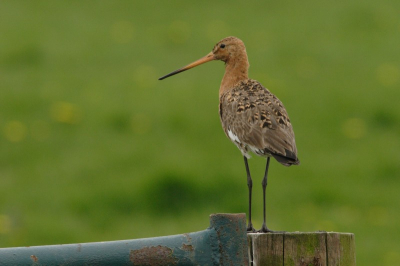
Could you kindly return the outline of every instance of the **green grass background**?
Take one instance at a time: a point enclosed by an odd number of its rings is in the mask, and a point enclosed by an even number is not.
[[[271,229],[291,231],[308,231],[323,230],[355,233],[358,265],[396,265],[400,258],[400,23],[400,2],[396,0],[316,1],[297,1],[0,1],[0,247],[6,247],[141,238],[203,230],[208,226],[208,214],[221,212],[232,213],[247,212],[247,191],[245,170],[240,152],[223,134],[218,115],[218,89],[224,70],[223,62],[212,62],[163,81],[157,78],[206,55],[220,39],[232,35],[240,38],[246,43],[250,64],[250,77],[259,81],[284,101],[294,127],[301,165],[285,168],[275,161],[271,162],[267,195],[268,224]],[[260,228],[262,221],[261,180],[266,160],[253,157],[250,162],[255,188],[253,209],[255,226]]]

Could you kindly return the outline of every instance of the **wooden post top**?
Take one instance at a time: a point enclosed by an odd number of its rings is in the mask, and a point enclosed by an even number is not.
[[[318,231],[316,232],[288,232],[266,233],[248,233],[249,259],[249,265],[282,265],[287,266],[291,265],[296,266],[337,266],[356,266],[355,243],[355,238],[353,233],[343,233]]]

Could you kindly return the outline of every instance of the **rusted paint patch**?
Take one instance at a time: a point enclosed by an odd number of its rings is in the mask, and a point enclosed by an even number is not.
[[[190,243],[192,241],[192,239],[188,233],[184,233],[186,234],[183,234],[187,239]]]
[[[178,259],[173,255],[173,251],[171,248],[159,245],[158,246],[146,247],[136,250],[131,250],[129,258],[131,262],[135,265],[147,265],[151,266],[164,265],[177,265]]]
[[[32,262],[37,262],[38,260],[38,259],[35,255],[31,255],[30,258],[34,261]]]
[[[193,246],[189,244],[190,245],[184,244],[183,244],[181,249],[185,251],[190,251],[191,253],[194,249],[194,247]]]

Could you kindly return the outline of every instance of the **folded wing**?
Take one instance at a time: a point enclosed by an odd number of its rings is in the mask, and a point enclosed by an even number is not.
[[[260,83],[254,80],[247,80],[239,83],[234,89],[227,92],[220,97],[220,116],[222,125],[227,136],[235,143],[246,157],[249,150],[260,156],[272,156],[280,163],[287,166],[300,163],[297,157],[297,151],[293,129],[286,111],[281,101],[268,90],[263,87]]]

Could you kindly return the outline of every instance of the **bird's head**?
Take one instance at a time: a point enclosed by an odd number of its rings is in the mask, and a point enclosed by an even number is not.
[[[239,39],[235,37],[227,37],[217,43],[214,47],[211,53],[213,54],[215,60],[220,60],[226,62],[230,60],[230,59],[238,56],[245,52],[245,46],[243,42]]]
[[[244,43],[239,39],[235,37],[227,37],[220,41],[216,44],[211,52],[205,56],[194,62],[184,67],[170,73],[158,79],[161,80],[171,76],[187,70],[210,61],[216,60],[220,60],[226,63],[230,61],[229,60],[242,54],[246,54]]]

